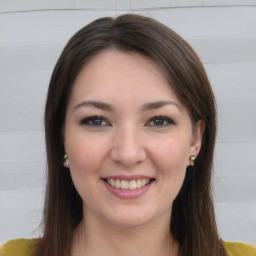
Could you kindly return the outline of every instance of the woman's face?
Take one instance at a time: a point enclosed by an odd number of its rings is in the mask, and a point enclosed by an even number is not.
[[[69,158],[71,175],[75,186],[83,201],[84,207],[84,215],[88,220],[92,217],[109,224],[128,227],[140,225],[151,221],[163,219],[170,220],[172,204],[182,185],[191,154],[197,155],[200,149],[203,125],[200,121],[193,130],[189,114],[186,108],[177,98],[157,64],[145,56],[132,52],[124,52],[116,50],[106,50],[93,58],[87,63],[78,76],[74,84],[66,115],[64,131],[65,150]]]

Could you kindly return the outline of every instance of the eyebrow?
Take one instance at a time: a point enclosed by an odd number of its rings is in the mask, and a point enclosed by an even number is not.
[[[113,112],[114,108],[112,105],[102,102],[96,101],[84,101],[80,103],[74,107],[73,111],[80,107],[95,107],[102,110],[109,111]]]
[[[177,107],[180,112],[183,112],[181,111],[181,107],[178,103],[171,101],[155,101],[157,102],[152,102],[143,104],[142,109],[144,111],[157,109],[163,107],[167,105],[173,105]]]
[[[74,107],[73,111],[80,107],[95,107],[102,110],[107,111],[113,112],[114,110],[114,106],[103,102],[97,101],[83,101]],[[182,112],[181,109],[180,105],[178,103],[171,101],[157,101],[155,102],[151,102],[143,104],[141,108],[142,111],[145,111],[157,109],[163,107],[167,105],[173,105],[177,107],[180,112]]]

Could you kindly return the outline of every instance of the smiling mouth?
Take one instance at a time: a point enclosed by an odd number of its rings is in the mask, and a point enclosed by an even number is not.
[[[148,185],[154,181],[154,179],[136,179],[128,181],[129,180],[111,179],[104,179],[104,181],[108,183],[111,186],[118,189],[125,190],[135,190],[141,188],[142,188]]]

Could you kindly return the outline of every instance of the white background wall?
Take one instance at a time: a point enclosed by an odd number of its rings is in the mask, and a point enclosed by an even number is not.
[[[237,240],[256,244],[256,0],[250,0],[119,0],[40,0],[0,0],[0,241],[4,242],[12,238],[23,237],[36,237],[39,230],[34,231],[40,222],[43,201],[45,170],[45,160],[43,115],[46,93],[51,73],[57,59],[65,44],[72,34],[91,21],[102,16],[115,16],[129,12],[150,16],[169,26],[186,39],[196,50],[204,63],[217,98],[219,117],[219,128],[215,158],[214,192],[216,200],[216,212],[220,232],[224,240]]]

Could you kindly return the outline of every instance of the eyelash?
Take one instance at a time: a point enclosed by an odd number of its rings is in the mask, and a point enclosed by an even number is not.
[[[99,128],[103,126],[111,126],[110,124],[104,117],[100,116],[92,116],[81,120],[80,124],[83,125],[95,127]],[[164,127],[175,123],[171,118],[163,116],[156,116],[152,118],[146,123],[146,125],[160,127]],[[104,122],[105,122],[105,124],[101,124]],[[157,122],[159,123],[156,123]]]
[[[172,124],[176,124],[175,123],[171,118],[163,116],[156,116],[152,118],[148,121],[147,125],[148,124],[151,126],[164,127]],[[159,122],[160,120],[160,124],[156,124],[155,122],[157,121]],[[155,123],[151,125],[149,124],[152,122],[153,122]]]
[[[98,127],[101,128],[99,127],[106,126],[112,126],[109,123],[104,117],[100,116],[93,116],[86,118],[82,120],[81,120],[80,124],[83,125]],[[100,121],[100,123],[95,123],[96,121]],[[102,124],[103,122],[107,123],[103,125]]]

